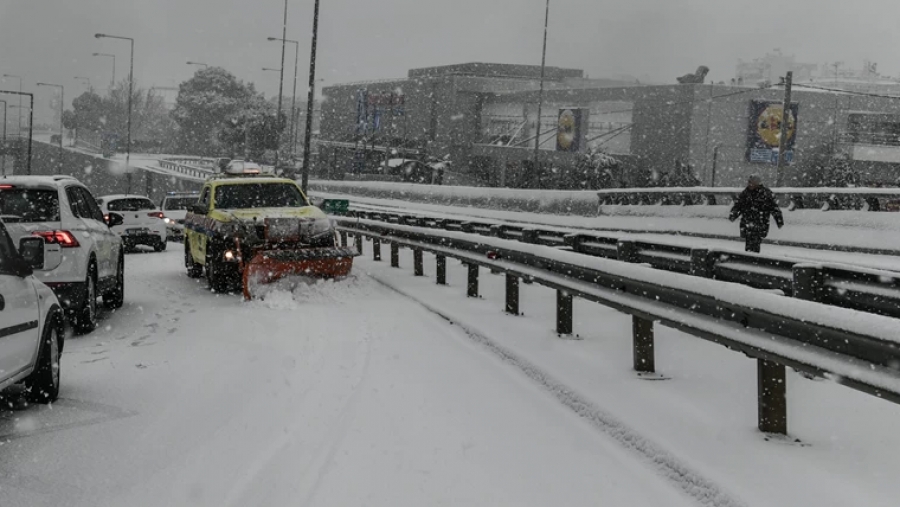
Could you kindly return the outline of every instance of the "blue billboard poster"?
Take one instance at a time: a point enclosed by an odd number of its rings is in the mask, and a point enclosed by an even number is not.
[[[768,164],[777,163],[784,109],[782,103],[767,101],[753,100],[750,104],[750,109],[748,130],[747,161],[754,163],[763,163]],[[797,134],[799,103],[792,103],[788,115],[787,138],[785,154],[785,161],[790,164],[793,160],[793,152]]]

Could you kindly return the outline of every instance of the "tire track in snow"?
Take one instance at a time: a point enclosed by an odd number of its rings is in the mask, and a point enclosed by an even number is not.
[[[369,273],[371,278],[387,288],[408,299],[463,330],[469,338],[506,363],[516,368],[550,394],[564,406],[627,449],[637,454],[673,486],[695,500],[699,505],[721,507],[747,507],[746,503],[730,495],[722,488],[696,471],[669,452],[629,427],[610,413],[604,411],[582,396],[535,365],[481,333],[434,307],[416,298],[379,277]]]

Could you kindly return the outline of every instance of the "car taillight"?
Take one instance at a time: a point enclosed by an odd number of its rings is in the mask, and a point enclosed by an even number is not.
[[[56,231],[36,231],[32,233],[32,235],[41,237],[49,244],[58,244],[63,248],[71,248],[81,246],[77,240],[69,231],[58,230]]]
[[[6,184],[0,184],[0,190],[12,189],[15,188],[14,185]]]
[[[154,211],[156,212],[151,212],[147,213],[147,216],[162,219],[166,218],[165,217],[164,213],[160,211]]]

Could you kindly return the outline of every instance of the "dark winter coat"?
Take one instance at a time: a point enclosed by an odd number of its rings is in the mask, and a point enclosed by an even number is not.
[[[761,185],[753,189],[748,187],[740,194],[731,211],[730,220],[741,218],[740,226],[741,236],[745,238],[749,236],[761,238],[765,238],[768,234],[770,225],[770,216],[774,216],[777,226],[782,227],[784,223],[782,213],[771,190]]]

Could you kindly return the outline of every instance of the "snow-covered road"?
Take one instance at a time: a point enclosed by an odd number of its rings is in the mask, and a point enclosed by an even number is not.
[[[60,401],[51,407],[0,412],[0,506],[92,506],[523,505],[697,505],[694,500],[645,460],[594,428],[503,361],[476,345],[462,330],[375,281],[361,268],[353,279],[271,292],[264,302],[243,303],[238,296],[218,296],[184,275],[177,244],[168,253],[128,255],[126,306],[106,317],[98,332],[68,340],[63,358],[63,388]]]

